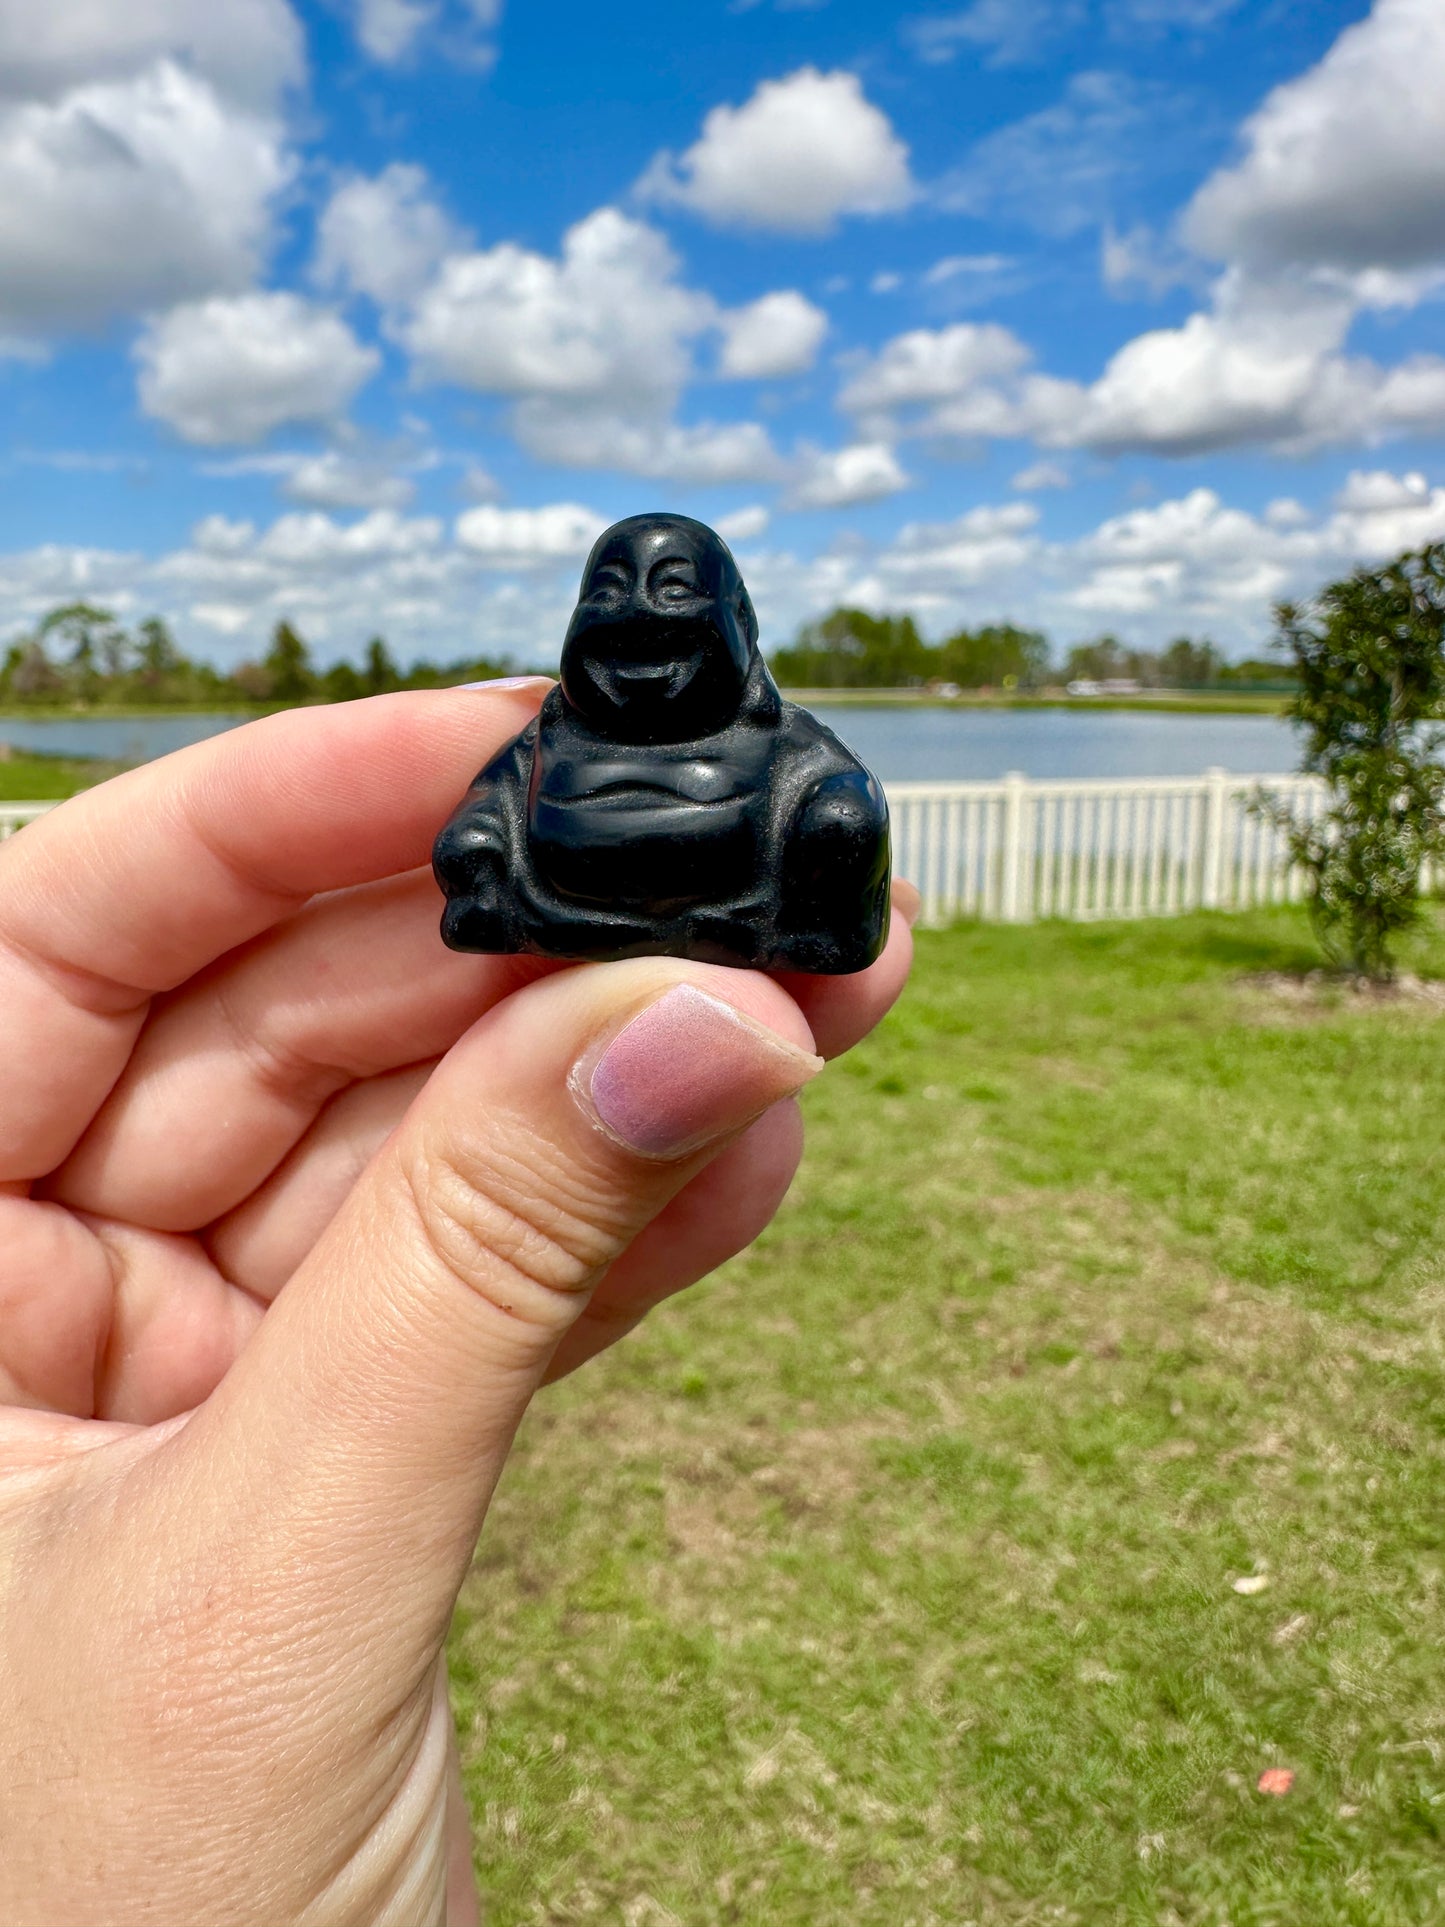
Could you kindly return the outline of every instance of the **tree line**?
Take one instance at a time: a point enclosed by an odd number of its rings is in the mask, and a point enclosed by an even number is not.
[[[227,708],[346,700],[403,689],[443,687],[513,672],[510,657],[475,656],[439,664],[421,660],[403,668],[380,636],[369,641],[359,668],[345,659],[322,669],[299,631],[286,620],[277,624],[267,653],[225,671],[186,655],[163,620],[152,616],[129,629],[110,611],[79,601],[55,609],[6,650],[0,664],[0,706],[112,708],[137,706]],[[795,641],[773,652],[771,663],[780,683],[791,688],[920,688],[944,686],[1028,692],[1081,680],[1127,679],[1149,689],[1284,685],[1291,676],[1286,666],[1261,660],[1229,664],[1211,642],[1180,638],[1158,653],[1127,649],[1112,635],[1073,647],[1058,661],[1045,634],[1004,622],[959,631],[933,644],[923,639],[913,618],[841,607],[801,628]]]
[[[1003,622],[960,631],[934,644],[923,639],[912,616],[878,615],[842,606],[800,630],[796,642],[774,653],[771,661],[780,682],[794,688],[894,688],[952,684],[961,689],[1036,690],[1077,681],[1129,680],[1147,688],[1193,688],[1283,685],[1292,679],[1288,666],[1260,659],[1230,664],[1211,641],[1180,637],[1158,653],[1127,648],[1111,635],[1073,647],[1059,660],[1044,633]]]
[[[51,611],[31,632],[9,645],[0,664],[0,705],[25,706],[246,708],[348,700],[405,689],[444,687],[510,673],[511,659],[476,656],[437,665],[422,659],[403,669],[380,636],[367,644],[360,669],[346,660],[320,669],[304,639],[290,622],[277,623],[267,654],[223,671],[182,651],[165,621],[151,616],[129,631],[111,612],[85,603],[72,603]]]

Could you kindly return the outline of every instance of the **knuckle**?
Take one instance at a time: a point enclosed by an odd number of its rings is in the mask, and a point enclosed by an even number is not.
[[[587,1196],[535,1141],[519,1149],[520,1132],[513,1132],[511,1149],[491,1148],[484,1164],[459,1154],[456,1147],[442,1142],[415,1148],[403,1161],[410,1196],[429,1245],[444,1267],[509,1315],[548,1325],[574,1316],[581,1298],[616,1255],[619,1241],[607,1225],[602,1200]]]

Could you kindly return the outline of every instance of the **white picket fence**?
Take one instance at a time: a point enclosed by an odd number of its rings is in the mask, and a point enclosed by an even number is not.
[[[0,841],[3,841],[24,825],[54,807],[53,803],[39,802],[20,802],[16,803],[0,803]]]
[[[895,872],[916,882],[924,897],[924,921],[939,926],[963,916],[1016,923],[1054,916],[1074,920],[1160,916],[1201,908],[1234,909],[1301,898],[1304,878],[1289,867],[1282,835],[1248,811],[1248,800],[1261,786],[1310,816],[1324,808],[1324,786],[1311,777],[1243,777],[1212,769],[1201,777],[1176,779],[1032,781],[1018,774],[990,783],[903,783],[887,785],[893,824]],[[0,840],[52,805],[0,804]]]
[[[887,786],[893,824],[895,870],[921,888],[924,921],[938,926],[964,916],[1011,923],[1053,917],[1075,920],[1161,916],[1202,908],[1235,909],[1302,898],[1305,879],[1290,866],[1282,834],[1248,810],[1249,799],[1262,787],[1310,817],[1323,811],[1326,793],[1317,778],[1298,776],[1242,777],[1216,769],[1194,778],[1125,780],[1030,780],[1018,774],[990,783],[902,783]]]

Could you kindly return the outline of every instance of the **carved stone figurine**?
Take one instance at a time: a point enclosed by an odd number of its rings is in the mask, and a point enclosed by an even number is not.
[[[548,693],[537,719],[487,766],[435,843],[435,873],[449,900],[441,929],[452,949],[598,960],[662,953],[735,966],[826,974],[856,973],[879,956],[888,929],[890,864],[887,807],[878,782],[825,726],[780,696],[758,649],[756,616],[733,557],[713,530],[680,515],[651,514],[626,519],[602,535],[591,553],[562,653],[560,685]]]

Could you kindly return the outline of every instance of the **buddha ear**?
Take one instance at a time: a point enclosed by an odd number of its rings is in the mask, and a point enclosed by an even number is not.
[[[759,634],[759,626],[750,596],[745,586],[739,582],[736,606],[739,621],[751,649],[757,646]]]

